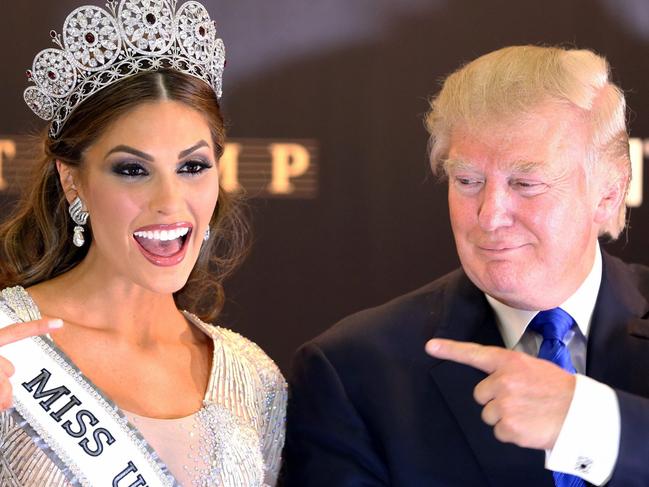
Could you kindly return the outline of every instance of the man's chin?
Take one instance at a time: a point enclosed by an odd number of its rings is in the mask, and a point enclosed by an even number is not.
[[[523,309],[534,310],[538,309],[539,287],[530,286],[526,284],[520,273],[516,273],[504,272],[504,269],[493,269],[482,278],[479,283],[469,275],[470,279],[484,292],[499,301],[509,306],[519,309]]]

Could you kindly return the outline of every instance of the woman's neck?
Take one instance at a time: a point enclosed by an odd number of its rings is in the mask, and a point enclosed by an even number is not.
[[[102,273],[92,272],[82,264],[55,278],[38,284],[28,289],[43,315],[61,318],[66,322],[103,332],[112,335],[116,340],[140,344],[144,346],[148,343],[161,343],[161,341],[175,341],[187,335],[188,324],[176,307],[172,293],[164,294],[156,293],[106,272]]]

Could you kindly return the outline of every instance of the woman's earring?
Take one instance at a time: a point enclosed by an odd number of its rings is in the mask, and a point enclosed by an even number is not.
[[[210,236],[210,227],[208,226],[204,233],[203,240],[205,241],[209,240]]]
[[[85,209],[83,203],[79,197],[77,196],[70,205],[69,211],[72,221],[77,225],[74,227],[73,244],[78,247],[82,247],[84,245],[85,241],[83,234],[84,230],[83,225],[86,224],[89,214]]]

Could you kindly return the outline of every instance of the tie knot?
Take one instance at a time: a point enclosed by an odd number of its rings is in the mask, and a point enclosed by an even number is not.
[[[574,320],[569,314],[560,308],[555,308],[548,310],[539,312],[532,320],[528,326],[528,328],[542,335],[544,340],[558,340],[563,342],[566,335],[572,326]]]

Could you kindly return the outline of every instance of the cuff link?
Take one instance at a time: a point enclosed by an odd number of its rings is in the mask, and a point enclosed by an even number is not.
[[[587,457],[580,456],[579,458],[578,456],[575,466],[575,470],[581,473],[588,473],[590,470],[593,463],[593,461],[591,458]]]

